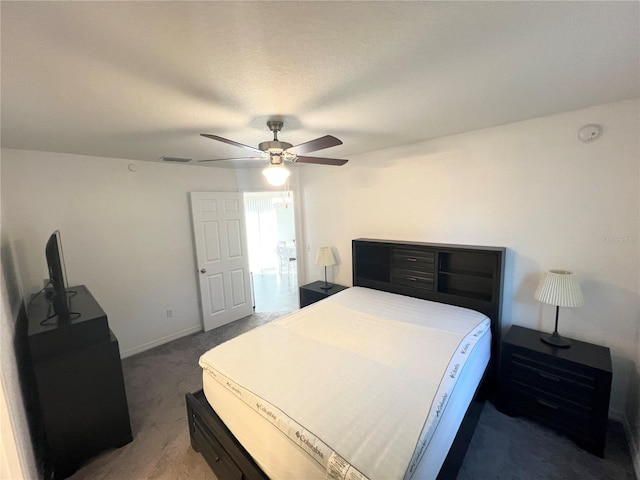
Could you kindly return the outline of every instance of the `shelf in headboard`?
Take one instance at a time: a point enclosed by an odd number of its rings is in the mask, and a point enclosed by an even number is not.
[[[491,319],[492,333],[492,364],[496,364],[501,332],[501,311],[505,248],[499,247],[478,246],[368,239],[363,238],[352,241],[353,285],[366,287],[468,308],[484,313]]]
[[[388,246],[374,243],[361,243],[358,248],[357,267],[359,274],[363,281],[377,283],[375,282],[388,283],[391,279],[391,250]],[[356,256],[353,261],[356,262]]]

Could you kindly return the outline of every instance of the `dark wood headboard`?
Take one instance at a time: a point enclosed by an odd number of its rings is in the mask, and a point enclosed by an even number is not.
[[[492,247],[365,239],[352,240],[353,286],[360,286],[463,307],[478,311],[488,316],[491,320],[492,338],[492,349],[491,374],[495,378],[501,331],[501,312],[505,255],[506,249],[502,247]]]

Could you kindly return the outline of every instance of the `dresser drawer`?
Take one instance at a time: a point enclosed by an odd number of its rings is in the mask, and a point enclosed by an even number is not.
[[[573,372],[514,352],[510,358],[509,376],[511,380],[518,381],[568,399],[576,403],[589,407],[593,405],[596,391],[596,380],[594,376],[584,375]]]
[[[430,272],[426,272],[417,270],[413,270],[394,268],[392,271],[392,283],[400,285],[430,290],[434,290],[434,274]]]
[[[392,264],[394,268],[398,268],[433,273],[435,269],[435,253],[432,251],[426,251],[406,249],[394,249],[392,256]]]

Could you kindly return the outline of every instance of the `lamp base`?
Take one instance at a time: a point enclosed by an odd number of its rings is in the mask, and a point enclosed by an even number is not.
[[[322,284],[319,288],[324,290],[328,290],[334,287],[332,286],[334,285],[327,283]]]
[[[545,334],[540,337],[541,341],[552,346],[560,348],[569,348],[571,345],[571,341],[565,338],[560,336],[556,331],[552,334]]]

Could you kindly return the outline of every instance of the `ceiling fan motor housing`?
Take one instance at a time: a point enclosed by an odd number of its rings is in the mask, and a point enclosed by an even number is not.
[[[285,150],[293,146],[291,144],[286,142],[282,142],[277,140],[272,140],[274,141],[269,141],[261,142],[258,147],[260,151],[261,150],[269,153],[278,154],[282,153]]]

